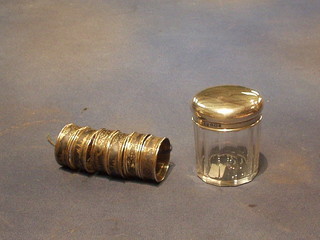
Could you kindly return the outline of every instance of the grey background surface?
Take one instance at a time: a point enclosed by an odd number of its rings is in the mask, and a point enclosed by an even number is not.
[[[77,0],[41,0],[9,1],[1,0],[0,5],[0,79],[1,83],[0,140],[0,239],[204,239],[319,239],[320,233],[319,137],[320,67],[320,1],[304,1],[296,0],[268,1],[176,0],[164,1],[142,0]],[[240,84],[259,90],[265,99],[261,152],[264,156],[262,170],[252,183],[234,188],[220,188],[203,183],[195,174],[193,132],[189,104],[194,94],[207,87],[222,84]],[[167,179],[159,185],[70,172],[60,168],[54,159],[53,148],[46,140],[48,133],[54,138],[63,126],[70,122],[100,128],[119,129],[127,133],[134,131],[169,137],[173,146],[171,160],[174,164]]]

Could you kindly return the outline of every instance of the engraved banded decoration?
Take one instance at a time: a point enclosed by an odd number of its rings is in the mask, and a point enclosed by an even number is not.
[[[55,156],[57,163],[64,167],[70,168],[74,170],[78,170],[85,171],[89,173],[104,172],[111,176],[120,176],[124,178],[128,178],[137,177],[146,180],[152,180],[160,183],[166,176],[167,171],[169,167],[169,163],[171,147],[169,139],[156,137],[149,134],[143,134],[134,132],[130,134],[123,133],[118,130],[109,130],[105,129],[95,130],[89,127],[80,127],[74,124],[68,124],[62,129],[57,138],[55,146]]]

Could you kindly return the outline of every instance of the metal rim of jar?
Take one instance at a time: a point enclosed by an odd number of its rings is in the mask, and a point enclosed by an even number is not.
[[[193,122],[198,126],[201,128],[213,131],[224,132],[238,131],[246,129],[254,126],[261,122],[262,118],[262,115],[261,115],[256,116],[256,117],[244,122],[235,123],[229,124],[216,122],[212,122],[203,120],[196,117],[192,117]]]

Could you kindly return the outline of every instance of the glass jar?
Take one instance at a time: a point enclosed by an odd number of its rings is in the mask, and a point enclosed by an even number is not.
[[[196,166],[197,174],[204,182],[220,186],[235,186],[249,182],[257,175],[259,166],[260,124],[262,117],[261,113],[263,106],[263,102],[262,98],[258,92],[252,89],[240,86],[226,85],[222,86],[212,87],[204,90],[195,95],[192,102],[192,107],[195,139],[196,161]]]

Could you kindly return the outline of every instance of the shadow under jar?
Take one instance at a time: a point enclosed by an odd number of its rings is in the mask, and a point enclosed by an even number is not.
[[[204,90],[195,95],[192,102],[192,107],[195,139],[196,163],[197,174],[204,182],[220,186],[237,186],[251,181],[258,173],[260,146],[260,122],[262,118],[261,112],[263,107],[263,102],[262,98],[258,92],[252,89],[240,86],[225,85],[209,88]]]

